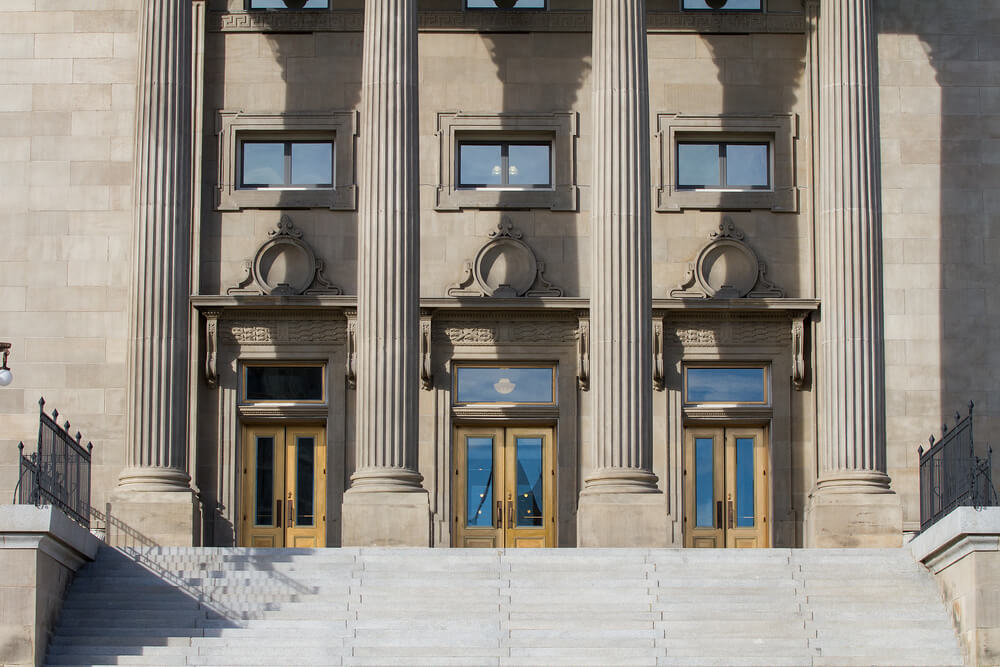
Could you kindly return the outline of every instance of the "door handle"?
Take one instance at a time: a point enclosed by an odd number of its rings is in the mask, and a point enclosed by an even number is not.
[[[731,498],[727,500],[728,510],[728,528],[732,529],[734,526],[734,505]]]
[[[717,501],[716,506],[716,527],[719,528],[723,527],[723,505],[722,501]]]
[[[282,527],[282,501],[279,499],[275,501],[275,512],[276,516],[275,527]]]
[[[507,527],[510,528],[514,528],[514,513],[513,504],[512,500],[508,499],[507,504],[507,512],[508,516]]]
[[[496,503],[496,527],[502,527],[503,523],[503,501],[499,499]]]
[[[293,527],[293,518],[294,514],[293,501],[290,497],[287,501],[287,525],[289,528]]]

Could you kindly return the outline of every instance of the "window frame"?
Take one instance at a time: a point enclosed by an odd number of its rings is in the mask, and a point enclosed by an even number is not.
[[[463,5],[463,10],[476,12],[485,11],[535,11],[533,12],[547,11],[549,3],[548,0],[543,0],[543,7],[526,7],[522,8],[514,7],[509,8],[491,7],[468,7],[469,0],[464,0]]]
[[[688,136],[680,135],[676,141],[674,157],[677,167],[675,171],[675,186],[678,191],[724,191],[728,192],[773,191],[773,139],[769,137],[756,140],[751,138],[741,139],[728,137],[724,139],[720,139],[709,136],[704,137],[696,135]],[[679,182],[680,176],[680,148],[685,145],[704,145],[717,146],[719,150],[719,185],[683,185]],[[727,183],[727,150],[728,146],[764,146],[766,150],[767,171],[766,178],[767,182],[764,186],[742,185],[731,185]]]
[[[748,210],[763,209],[784,213],[797,213],[799,209],[799,191],[796,181],[797,170],[795,144],[798,138],[798,118],[796,114],[751,115],[747,114],[698,115],[669,113],[658,113],[657,118],[658,139],[660,144],[656,212],[678,212],[690,209],[713,210]],[[715,143],[769,143],[770,188],[747,188],[733,189],[711,188],[699,189],[678,187],[677,145],[687,141]]]
[[[475,406],[506,406],[510,405],[519,406],[554,407],[559,406],[558,385],[558,364],[542,362],[497,362],[493,363],[481,362],[457,362],[452,366],[451,399],[451,407],[456,408]],[[551,392],[552,402],[502,401],[468,401],[462,402],[458,401],[459,391],[459,370],[470,368],[480,368],[501,370],[523,368],[550,370],[552,383]]]
[[[712,363],[699,362],[689,363],[684,363],[682,367],[682,393],[681,398],[684,408],[711,407],[725,406],[730,407],[771,407],[773,398],[771,380],[770,364],[766,362],[739,362],[729,363],[721,361]],[[758,369],[762,370],[763,393],[764,401],[688,401],[688,372],[693,369],[715,369],[719,370],[734,369]]]
[[[756,9],[736,8],[725,9],[727,8],[712,9],[711,7],[701,8],[685,8],[685,0],[679,0],[679,10],[683,12],[706,13],[764,13],[766,10],[766,0],[758,0],[760,7]]]
[[[442,112],[437,114],[437,131],[439,143],[438,181],[434,210],[445,211],[456,211],[464,209],[547,209],[557,211],[576,211],[579,207],[579,196],[576,178],[576,146],[578,135],[578,114],[574,112],[556,112],[531,114]],[[464,187],[460,185],[458,167],[459,143],[475,141],[490,143],[510,142],[539,143],[550,142],[550,184],[549,188],[503,187]]]
[[[217,114],[218,156],[218,169],[216,189],[216,210],[323,208],[334,210],[355,210],[357,194],[356,178],[354,165],[357,136],[357,112],[301,113],[276,114],[221,110]],[[333,141],[332,185],[316,187],[290,185],[282,186],[242,187],[242,171],[243,143],[258,141],[273,143],[288,142]]]
[[[455,172],[459,181],[456,188],[466,190],[532,191],[537,190],[553,190],[553,148],[551,140],[540,139],[536,140],[526,139],[497,139],[479,138],[471,139],[459,137],[455,153],[457,162]],[[509,181],[509,150],[511,146],[545,146],[548,150],[548,181],[544,184],[512,184],[505,182],[498,185],[488,184],[469,184],[461,182],[462,146],[499,146],[501,150],[501,166],[503,181]]]
[[[326,0],[326,7],[312,7],[308,8],[304,7],[298,9],[286,7],[253,7],[253,0],[245,0],[244,5],[245,11],[260,12],[280,12],[284,11],[295,12],[315,12],[330,11],[331,7],[331,0]]]
[[[274,137],[268,137],[266,133],[242,133],[238,138],[237,175],[237,189],[244,190],[272,190],[287,191],[310,190],[332,190],[336,181],[336,142],[335,137],[325,138],[290,138],[286,135],[278,135]],[[244,179],[245,158],[244,147],[249,144],[283,144],[283,166],[285,182],[281,185],[263,184],[247,184]],[[331,160],[330,167],[331,179],[329,183],[305,184],[291,184],[292,172],[292,147],[296,144],[322,144],[329,145],[331,149]]]
[[[329,397],[327,363],[319,361],[287,361],[275,360],[273,361],[244,361],[240,363],[239,380],[239,392],[238,397],[240,406],[278,405],[327,405]],[[250,367],[256,368],[265,367],[280,368],[299,367],[319,368],[322,380],[321,399],[298,400],[268,399],[251,400],[247,398],[247,372]]]

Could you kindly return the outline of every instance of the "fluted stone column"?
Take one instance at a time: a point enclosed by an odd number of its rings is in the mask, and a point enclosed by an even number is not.
[[[818,245],[819,295],[822,301],[819,331],[819,478],[810,500],[807,534],[811,546],[893,546],[901,543],[901,511],[898,497],[890,491],[885,456],[884,352],[878,87],[874,0],[821,0],[818,27],[819,112]]]
[[[419,252],[418,81],[416,0],[367,0],[365,11],[362,82],[362,107],[359,164],[359,207],[356,470],[344,498],[342,543],[346,546],[387,545],[429,546],[430,534],[429,500],[417,468],[419,368]]]
[[[594,459],[595,469],[585,480],[578,515],[578,543],[582,546],[655,546],[667,543],[665,497],[658,491],[652,467],[651,196],[650,184],[648,70],[644,0],[595,0],[593,6],[592,73],[594,138],[591,230],[593,279],[590,313]]]
[[[188,333],[192,175],[192,8],[191,0],[161,0],[142,3],[138,58],[132,261],[130,289],[129,376],[127,408],[126,464],[111,502],[115,517],[158,544],[193,544],[196,506],[187,469]]]

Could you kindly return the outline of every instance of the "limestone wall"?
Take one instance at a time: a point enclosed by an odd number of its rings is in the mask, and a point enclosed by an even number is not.
[[[975,438],[982,452],[1000,434],[997,342],[1000,338],[995,321],[1000,302],[996,288],[999,240],[995,230],[1000,191],[1000,57],[995,28],[1000,17],[1000,9],[992,2],[936,3],[907,0],[879,0],[884,227],[888,465],[895,489],[904,497],[904,521],[909,529],[918,523],[917,448],[946,421],[953,424],[956,409],[965,414],[969,400],[976,401]]]
[[[9,0],[0,7],[0,303],[0,339],[13,343],[10,363],[15,379],[13,385],[0,389],[0,499],[9,500],[16,480],[16,443],[21,440],[34,452],[38,426],[37,401],[41,395],[94,444],[94,501],[102,504],[105,490],[114,485],[123,457],[125,373],[132,159],[135,96],[137,5],[135,0],[70,0],[57,3]]]

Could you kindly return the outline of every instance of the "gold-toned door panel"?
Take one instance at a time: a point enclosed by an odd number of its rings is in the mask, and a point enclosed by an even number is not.
[[[499,427],[459,427],[455,429],[454,456],[453,516],[455,525],[453,544],[463,547],[527,547],[531,548],[555,546],[555,517],[554,430],[550,427]]]
[[[760,428],[731,427],[727,428],[688,428],[685,432],[683,463],[684,511],[684,542],[686,547],[703,548],[749,548],[769,546],[768,469],[768,454],[765,430]]]
[[[325,431],[324,427],[245,426],[243,433],[243,457],[240,531],[238,536],[240,546],[267,547],[324,547],[326,542],[326,454]]]

